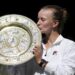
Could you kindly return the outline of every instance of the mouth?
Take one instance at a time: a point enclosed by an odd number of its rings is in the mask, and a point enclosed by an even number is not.
[[[42,30],[42,28],[38,27],[41,32]]]
[[[38,27],[41,31],[42,28],[39,26]]]

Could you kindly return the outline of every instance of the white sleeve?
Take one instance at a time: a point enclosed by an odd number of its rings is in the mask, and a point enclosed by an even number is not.
[[[70,46],[69,48],[65,48],[67,49],[66,52],[65,51],[61,58],[57,58],[56,60],[51,61],[46,65],[45,70],[47,72],[50,74],[55,75],[74,75],[75,71],[75,45],[72,45],[72,47]]]

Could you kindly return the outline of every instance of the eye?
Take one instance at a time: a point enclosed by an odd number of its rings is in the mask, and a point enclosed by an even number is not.
[[[45,18],[41,18],[42,21],[46,21],[46,19]]]
[[[36,19],[38,20],[36,21],[42,21],[42,22],[46,21],[46,18],[41,17]]]

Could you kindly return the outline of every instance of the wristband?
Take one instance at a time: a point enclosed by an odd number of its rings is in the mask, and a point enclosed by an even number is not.
[[[48,62],[46,60],[42,59],[41,58],[41,62],[39,64],[40,67],[44,68]]]

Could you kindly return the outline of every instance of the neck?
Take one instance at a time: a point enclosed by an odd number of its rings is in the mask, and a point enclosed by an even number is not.
[[[49,36],[48,42],[54,43],[57,38],[58,38],[59,34],[56,32],[52,32]]]
[[[45,36],[44,41],[44,43],[47,47],[48,49],[48,47],[53,45],[53,44],[59,35],[59,33],[53,31],[53,32],[50,33],[52,34],[43,35]]]

